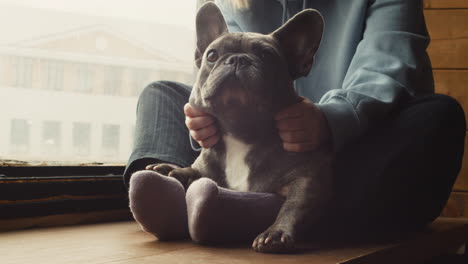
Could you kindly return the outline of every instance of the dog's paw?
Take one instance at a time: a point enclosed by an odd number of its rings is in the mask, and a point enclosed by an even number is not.
[[[176,167],[170,164],[161,163],[161,164],[152,165],[154,166],[150,169],[161,174],[167,176],[169,175],[171,171],[172,171],[177,168]]]
[[[191,176],[190,172],[192,171],[182,168],[184,169],[175,169],[169,172],[168,176],[176,179],[183,185],[185,189],[187,189],[191,182],[190,179]]]
[[[294,250],[294,239],[291,233],[281,229],[271,228],[257,236],[252,245],[252,247],[255,251],[265,253],[286,253],[290,252]]]

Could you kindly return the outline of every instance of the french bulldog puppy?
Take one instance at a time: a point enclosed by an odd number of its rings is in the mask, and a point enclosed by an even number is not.
[[[286,252],[291,249],[299,234],[314,225],[331,194],[331,151],[326,147],[316,151],[301,153],[288,152],[283,149],[281,140],[275,125],[274,115],[280,110],[301,100],[294,90],[293,80],[307,75],[311,68],[314,55],[320,45],[323,29],[323,19],[316,10],[308,9],[297,14],[279,29],[268,35],[253,33],[229,33],[224,19],[218,7],[212,3],[206,3],[199,11],[196,18],[197,42],[196,63],[199,68],[198,76],[189,100],[191,105],[204,111],[216,118],[222,138],[214,147],[204,149],[191,167],[177,169],[167,166],[158,166],[161,172],[177,179],[187,188],[194,181],[202,177],[208,177],[215,181],[219,186],[241,191],[277,193],[285,197],[285,201],[280,210],[274,223],[256,238],[253,244],[255,250],[265,252]]]

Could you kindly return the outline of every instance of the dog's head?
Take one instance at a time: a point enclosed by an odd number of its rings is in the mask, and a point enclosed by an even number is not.
[[[310,9],[298,13],[280,28],[272,33],[267,35],[252,33],[229,33],[224,19],[219,9],[214,3],[208,2],[199,9],[196,19],[197,44],[196,61],[199,71],[190,99],[191,104],[213,115],[223,122],[234,122],[247,119],[257,122],[271,120],[276,112],[289,105],[298,102],[299,98],[294,90],[293,81],[308,74],[312,66],[315,54],[319,46],[323,30],[323,20],[318,11]]]

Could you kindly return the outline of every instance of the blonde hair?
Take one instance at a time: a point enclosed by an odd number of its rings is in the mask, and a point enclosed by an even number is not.
[[[250,6],[250,1],[248,0],[232,0],[231,2],[231,6],[232,4],[233,8],[238,9],[248,9]]]
[[[252,0],[230,0],[229,2],[231,6],[233,9],[237,9],[244,10],[249,8],[250,6],[250,1]],[[197,6],[199,7],[205,3],[208,2],[214,2],[214,0],[197,0]]]

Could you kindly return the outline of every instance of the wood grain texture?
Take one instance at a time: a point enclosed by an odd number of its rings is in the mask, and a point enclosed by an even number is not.
[[[426,19],[426,23],[432,40],[442,40],[464,38],[468,37],[468,9],[461,9],[457,10],[425,10],[424,13]]]
[[[431,37],[431,43],[428,49],[434,69],[463,69],[468,68],[468,9],[462,9],[460,10],[426,10],[425,13],[426,21],[429,33]]]
[[[454,8],[468,8],[468,1],[466,0],[424,0],[424,8],[435,8],[439,9]]]
[[[441,215],[445,217],[447,217],[468,218],[468,192],[464,192],[454,191],[451,195]]]
[[[0,232],[16,230],[37,227],[67,226],[70,225],[84,224],[104,222],[115,221],[129,220],[133,219],[128,209],[122,210],[113,210],[93,212],[87,212],[67,214],[52,215],[11,219],[0,219]]]
[[[468,237],[468,227],[465,223],[457,222],[440,221],[432,225],[431,232],[427,232],[408,238],[397,243],[357,245],[315,245],[307,251],[294,255],[269,255],[257,253],[251,250],[249,245],[211,247],[198,245],[189,241],[167,242],[159,242],[152,236],[141,231],[137,224],[133,222],[123,222],[69,227],[37,229],[11,232],[0,234],[0,256],[1,262],[10,264],[17,263],[84,263],[91,264],[112,263],[116,264],[173,263],[235,263],[239,264],[250,263],[319,263],[323,264],[340,263],[346,264],[355,263],[417,263],[412,261],[430,258],[462,244]]]
[[[468,70],[433,70],[435,85],[435,89],[437,93],[448,95],[456,99],[461,105],[465,111],[465,115],[468,121]]]
[[[468,39],[457,39],[453,40],[433,40],[427,50],[431,59],[434,69],[464,69],[468,68]]]
[[[456,191],[464,191],[468,192],[468,139],[466,140],[465,141],[465,152],[464,157],[462,163],[462,167],[454,186],[453,190]]]
[[[437,93],[445,94],[451,96],[457,100],[463,108],[468,122],[468,70],[434,70],[435,88]],[[461,191],[468,191],[468,140],[466,140],[465,145],[465,155],[463,161],[461,170],[454,187],[454,190]]]

